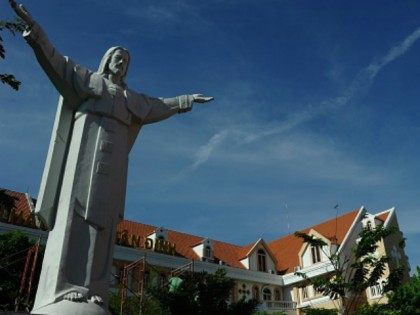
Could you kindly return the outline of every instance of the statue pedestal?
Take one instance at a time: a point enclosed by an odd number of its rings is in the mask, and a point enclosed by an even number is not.
[[[111,315],[110,311],[105,307],[92,302],[76,302],[65,300],[63,300],[56,303],[45,306],[32,311],[31,314],[56,315]]]

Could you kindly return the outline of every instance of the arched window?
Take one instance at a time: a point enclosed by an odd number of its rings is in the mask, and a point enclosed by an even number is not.
[[[257,253],[258,259],[258,271],[267,272],[266,255],[265,251],[263,249],[259,249]]]
[[[367,221],[367,223],[366,227],[368,230],[372,230],[372,225],[371,221]]]
[[[269,288],[265,288],[263,291],[263,300],[266,301],[271,301],[272,299],[272,294],[270,289]]]
[[[318,246],[311,246],[312,263],[314,264],[320,262],[321,260],[320,247]]]
[[[280,301],[281,299],[281,294],[280,290],[276,288],[274,291],[274,298],[276,301]]]
[[[254,287],[253,285],[252,292],[253,298],[259,301],[260,300],[259,287],[255,285]]]
[[[212,256],[211,253],[211,247],[207,245],[207,246],[204,247],[204,257],[209,258],[213,257]]]

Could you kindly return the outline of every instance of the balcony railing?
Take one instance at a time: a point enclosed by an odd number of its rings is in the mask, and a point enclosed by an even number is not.
[[[270,301],[263,301],[262,305],[262,309],[269,310],[280,310],[278,311],[287,310],[295,310],[297,306],[297,303],[292,301],[278,301],[272,300]]]

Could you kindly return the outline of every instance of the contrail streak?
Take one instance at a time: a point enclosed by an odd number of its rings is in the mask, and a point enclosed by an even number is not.
[[[345,106],[356,97],[360,97],[366,94],[373,82],[375,78],[383,68],[396,59],[404,55],[420,37],[420,26],[401,42],[393,47],[377,62],[373,62],[359,72],[349,85],[340,96],[323,101],[316,107],[312,107],[294,114],[288,117],[276,127],[254,133],[245,130],[239,131],[235,131],[226,129],[213,135],[208,142],[199,148],[194,156],[192,164],[179,173],[185,174],[194,170],[207,161],[210,157],[213,151],[232,135],[239,136],[238,144],[245,144],[253,142],[265,137],[283,133],[292,129],[319,116],[332,110],[336,110]]]

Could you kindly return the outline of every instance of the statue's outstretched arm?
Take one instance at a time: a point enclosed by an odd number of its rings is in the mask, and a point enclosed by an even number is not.
[[[19,17],[26,23],[28,27],[31,27],[33,25],[34,21],[32,17],[26,9],[22,4],[17,5],[16,1],[12,0],[9,0],[9,4],[10,4],[12,8]]]
[[[144,119],[143,124],[147,124],[157,122],[165,119],[171,116],[176,113],[183,113],[191,110],[194,102],[200,103],[204,103],[213,100],[213,97],[207,97],[200,94],[194,94],[190,95],[184,95],[171,98],[156,98],[148,97],[147,100],[151,108],[148,114]]]
[[[76,107],[80,104],[83,99],[88,97],[87,92],[89,89],[85,88],[89,83],[89,79],[91,72],[84,68],[74,63],[68,58],[63,56],[50,42],[47,36],[38,23],[32,17],[23,5],[17,5],[15,0],[9,0],[10,5],[16,13],[27,25],[27,29],[24,31],[23,36],[34,51],[37,59],[42,68],[61,95],[71,104]]]

